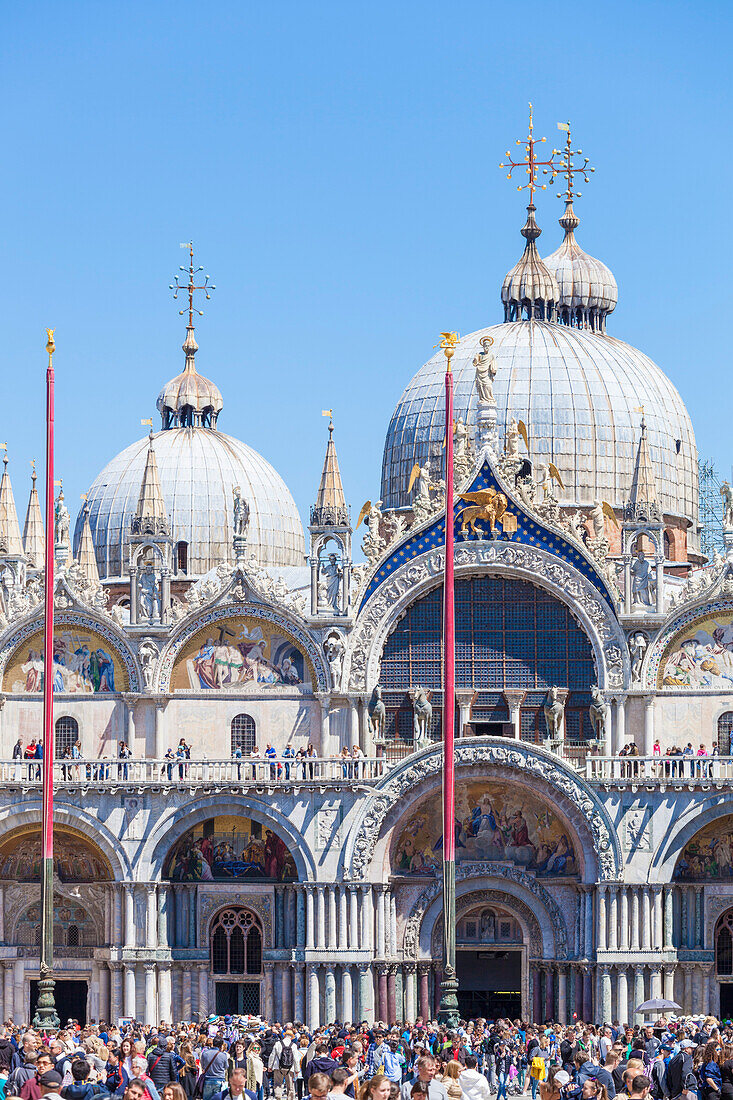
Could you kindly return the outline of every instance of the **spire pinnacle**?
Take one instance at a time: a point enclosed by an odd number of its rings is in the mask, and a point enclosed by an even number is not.
[[[187,277],[187,282],[181,282],[181,276],[174,276],[174,284],[169,284],[169,289],[174,290],[173,299],[178,300],[179,291],[188,295],[188,306],[178,311],[181,317],[188,311],[188,321],[186,338],[182,346],[185,354],[185,371],[195,373],[194,357],[198,348],[194,335],[194,328],[193,319],[194,313],[203,316],[203,311],[194,306],[194,294],[198,292],[204,293],[207,300],[211,297],[210,292],[216,289],[215,285],[209,285],[209,275],[202,276],[203,281],[200,285],[196,285],[195,278],[198,273],[204,271],[202,266],[194,267],[193,242],[186,242],[180,246],[189,250],[189,267],[180,266],[179,270]]]
[[[83,574],[93,587],[100,585],[100,580],[91,530],[89,520],[89,508],[85,494],[82,498],[85,502],[83,511],[84,519],[77,557],[77,562]]]
[[[324,410],[322,415],[329,416],[329,435],[316,502],[311,510],[311,526],[347,526],[349,522],[349,512],[344,493],[333,434],[334,428],[332,410]]]
[[[45,550],[45,540],[42,513],[36,484],[37,478],[35,467],[35,460],[31,460],[32,470],[32,483],[25,520],[23,532],[23,544],[25,555],[31,568],[41,569],[43,565]]]
[[[662,518],[658,499],[654,471],[647,440],[647,427],[644,417],[644,410],[641,406],[637,411],[642,413],[641,430],[630,494],[625,511],[625,518],[632,521],[658,521]]]
[[[0,553],[7,556],[16,557],[23,557],[24,553],[19,524],[8,468],[7,445],[2,443],[4,450],[3,464],[4,468],[0,484]]]
[[[149,438],[147,457],[141,485],[137,509],[131,525],[132,534],[142,534],[170,536],[170,528],[160,483],[154,447],[154,435],[151,427]]]

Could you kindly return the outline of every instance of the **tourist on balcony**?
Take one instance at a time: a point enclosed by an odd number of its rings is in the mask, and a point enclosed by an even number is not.
[[[359,779],[365,768],[364,762],[364,755],[359,745],[355,744],[352,748],[351,754],[353,762],[353,779]]]
[[[301,779],[306,780],[306,749],[302,746],[296,751],[295,758],[296,763],[299,767]]]
[[[307,747],[306,756],[309,761],[307,765],[308,773],[308,778],[312,780],[314,777],[315,766],[313,762],[317,757],[315,749],[312,743],[309,743]]]
[[[188,767],[182,762],[190,759],[191,751],[185,739],[181,736],[176,752],[176,756],[179,760],[178,771],[180,781],[187,775]]]
[[[281,768],[279,764],[276,765],[277,759],[277,752],[273,745],[268,742],[266,746],[265,757],[270,761],[269,774],[270,782],[273,782],[281,776]]]
[[[351,755],[347,746],[343,746],[339,755],[341,762],[342,779],[352,778],[353,772],[353,768],[351,764]]]
[[[163,766],[169,782],[172,781],[173,763],[171,762],[175,760],[175,755],[171,747],[169,746],[165,754],[164,758],[167,763]]]
[[[237,776],[238,781],[241,781],[241,767],[242,751],[240,746],[236,746],[232,754],[233,758],[236,762]]]
[[[292,745],[288,744],[283,751],[282,756],[284,761],[288,761],[295,758],[295,751]],[[291,765],[286,762],[284,765],[284,776],[286,781],[290,779],[290,775]]]
[[[18,738],[13,748],[12,755],[12,759],[14,762],[22,759],[23,755],[23,750],[21,738]],[[16,764],[13,770],[13,775],[16,780],[20,777],[19,766]]]
[[[61,767],[62,777],[63,781],[70,781],[71,777],[71,766],[64,762],[72,759],[72,747],[67,745],[66,749],[65,749],[61,758],[63,763]]]
[[[255,743],[249,755],[253,762],[251,766],[252,775],[252,779],[255,780],[258,778],[258,767],[256,762],[262,759],[257,745]]]
[[[34,737],[27,745],[23,755],[26,760],[36,760],[36,742]],[[33,781],[36,771],[36,765],[32,764],[28,764],[28,780],[29,782]]]
[[[118,742],[118,759],[126,763],[122,764],[118,764],[118,779],[128,780],[128,765],[126,761],[132,756],[132,751],[123,739]]]
[[[704,744],[700,744],[697,754],[698,762],[698,776],[709,778],[710,776],[710,765],[708,752]]]
[[[694,763],[695,752],[691,743],[689,741],[682,752],[683,757],[689,759],[689,776],[693,777],[695,773],[695,761]],[[684,768],[684,762],[682,766]]]

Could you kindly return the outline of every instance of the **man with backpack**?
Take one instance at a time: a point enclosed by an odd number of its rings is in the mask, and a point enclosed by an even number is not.
[[[698,1085],[693,1064],[692,1052],[697,1045],[692,1041],[686,1038],[680,1044],[680,1050],[668,1061],[665,1077],[665,1084],[667,1096],[672,1100],[683,1100],[687,1097],[697,1096]]]
[[[283,1085],[285,1090],[285,1100],[294,1100],[295,1092],[295,1068],[294,1035],[290,1028],[286,1028],[281,1039],[276,1040],[268,1060],[268,1068],[273,1075],[275,1094],[279,1099],[283,1097]]]

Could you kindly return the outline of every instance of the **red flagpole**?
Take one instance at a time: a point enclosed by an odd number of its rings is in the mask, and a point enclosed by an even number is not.
[[[54,746],[53,703],[54,552],[55,537],[54,492],[54,380],[53,355],[55,348],[53,330],[47,329],[48,366],[46,380],[46,486],[45,507],[44,652],[42,804],[42,868],[41,891],[42,923],[39,993],[34,1026],[46,1028],[57,1028],[60,1024],[55,1010],[53,968],[53,768]]]
[[[455,942],[455,771],[454,748],[455,705],[454,527],[453,410],[453,381],[451,361],[458,338],[457,334],[443,333],[442,348],[446,358],[445,393],[445,487],[446,491],[445,520],[444,613],[443,623],[444,645],[443,752],[442,791],[443,825],[443,905],[444,961],[440,1005],[438,1015],[439,1022],[455,1027],[459,1019],[458,1013]]]

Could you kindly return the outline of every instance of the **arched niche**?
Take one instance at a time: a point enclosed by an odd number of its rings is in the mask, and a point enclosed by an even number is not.
[[[246,816],[220,814],[206,819],[192,826],[172,846],[163,864],[163,878],[176,882],[291,882],[297,879],[296,862],[286,842],[272,829]]]
[[[81,695],[120,693],[135,689],[137,685],[131,658],[123,654],[113,640],[112,632],[91,621],[57,621],[54,630],[53,676],[55,693]],[[23,640],[16,644],[5,657],[2,678],[3,691],[10,694],[38,694],[42,693],[44,680],[43,629],[39,626],[24,633]]]
[[[96,883],[102,881],[112,881],[114,876],[109,862],[100,849],[81,831],[65,826],[54,828],[54,874],[63,883]],[[38,824],[17,829],[4,836],[0,842],[0,879],[23,883],[40,883],[42,863],[40,828]]]
[[[733,883],[733,812],[725,816],[719,816],[708,822],[685,843],[678,855],[672,877],[675,882],[705,883],[722,882]]]

